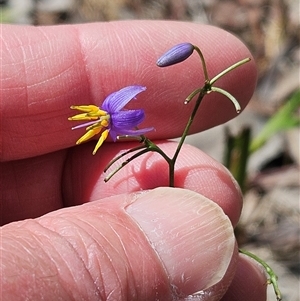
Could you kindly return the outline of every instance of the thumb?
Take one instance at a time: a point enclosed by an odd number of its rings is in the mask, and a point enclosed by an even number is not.
[[[3,300],[59,300],[187,300],[191,298],[198,300],[215,300],[228,288],[234,272],[237,255],[231,222],[217,204],[194,192],[176,188],[158,188],[150,191],[113,196],[105,199],[70,208],[61,209],[34,220],[27,220],[6,225],[1,230],[1,241],[2,285]],[[209,294],[204,292],[209,288]]]

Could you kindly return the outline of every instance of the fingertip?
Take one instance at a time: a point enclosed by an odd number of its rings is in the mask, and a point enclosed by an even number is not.
[[[180,295],[190,295],[196,298],[201,294],[199,292],[217,284],[223,279],[231,263],[235,247],[235,240],[231,223],[220,207],[210,200],[199,194],[189,190],[174,188],[161,187],[137,195],[132,203],[126,207],[126,211],[137,223],[150,242],[166,270],[172,286],[176,288],[176,292]]]

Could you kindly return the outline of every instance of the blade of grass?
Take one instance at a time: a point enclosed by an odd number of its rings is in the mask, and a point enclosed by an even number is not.
[[[256,151],[265,144],[268,139],[277,132],[289,129],[300,125],[300,119],[297,115],[296,111],[300,106],[300,90],[296,91],[291,97],[278,111],[274,116],[270,118],[263,129],[252,141],[250,145],[250,154]]]

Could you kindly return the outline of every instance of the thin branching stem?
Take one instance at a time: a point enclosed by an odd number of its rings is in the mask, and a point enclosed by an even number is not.
[[[173,162],[175,163],[186,137],[188,134],[190,127],[192,124],[194,120],[194,118],[201,103],[205,94],[206,94],[202,88],[202,90],[197,99],[196,103],[192,112],[187,123],[180,140],[178,144],[177,148],[172,159]]]
[[[253,259],[263,266],[266,272],[269,276],[268,283],[271,284],[272,284],[277,300],[277,301],[281,301],[282,299],[282,295],[280,290],[278,286],[278,281],[277,283],[278,278],[277,276],[271,267],[263,260],[254,254],[248,251],[243,249],[239,249],[239,252]]]
[[[130,149],[127,151],[122,153],[109,162],[109,164],[105,167],[104,172],[105,172],[117,161],[126,155],[132,152],[137,151],[141,149],[146,148],[146,146],[145,145],[141,145],[139,146],[138,146],[134,148]]]
[[[205,60],[201,50],[199,49],[200,48],[194,45],[194,48],[198,54],[201,60],[202,65],[205,79],[205,82],[208,82],[209,80],[208,73]]]
[[[147,148],[135,154],[128,159],[122,162],[122,164],[108,175],[104,180],[106,182],[110,180],[110,178],[114,175],[125,166],[133,160],[141,155],[142,155],[152,150],[147,149]]]
[[[220,93],[221,94],[222,94],[231,100],[231,101],[234,105],[237,113],[240,113],[241,111],[241,107],[239,103],[230,93],[223,89],[216,87],[211,87],[211,91]]]
[[[238,67],[250,61],[251,59],[249,58],[245,58],[247,59],[244,59],[232,65],[221,72],[213,78],[210,80],[210,84],[212,85],[219,79],[226,74]]]

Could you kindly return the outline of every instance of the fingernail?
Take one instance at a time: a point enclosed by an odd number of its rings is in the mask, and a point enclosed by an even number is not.
[[[220,207],[210,200],[199,194],[188,190],[176,188],[168,188],[164,187],[141,193],[137,195],[135,200],[126,209],[127,213],[135,220],[146,236],[164,266],[170,280],[171,285],[178,291],[185,295],[193,295],[219,282],[223,277],[230,263],[234,249],[235,241],[232,226],[229,220]]]

